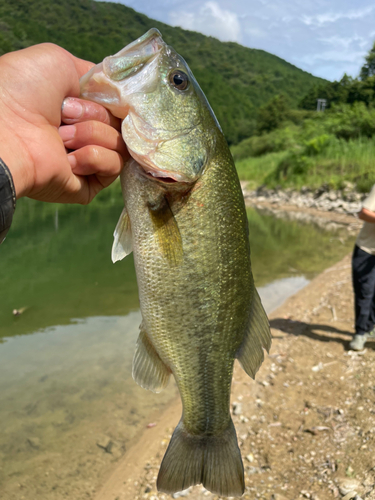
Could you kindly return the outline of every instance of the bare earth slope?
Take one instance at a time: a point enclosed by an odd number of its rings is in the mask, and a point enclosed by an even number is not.
[[[375,498],[375,404],[375,342],[369,342],[366,351],[358,354],[347,350],[353,330],[353,301],[351,279],[350,256],[347,257],[315,278],[307,287],[286,301],[270,318],[274,340],[271,352],[262,366],[254,383],[237,365],[233,385],[233,418],[237,430],[246,472],[246,499],[255,498],[279,500],[305,498],[320,500],[335,498]],[[180,416],[180,405],[177,401],[157,422],[156,427],[147,430],[134,446],[128,450],[95,498],[97,500],[166,499],[171,497],[156,492],[155,481],[160,463],[172,431]],[[199,485],[185,492],[182,496],[196,500],[219,498],[206,491]]]

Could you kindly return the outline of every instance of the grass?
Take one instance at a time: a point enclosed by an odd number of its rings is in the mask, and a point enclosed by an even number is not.
[[[240,179],[251,181],[252,189],[264,184],[272,188],[278,186],[298,189],[304,186],[316,188],[326,184],[333,189],[342,189],[348,181],[354,184],[358,192],[368,192],[375,183],[375,109],[357,105],[351,107],[346,106],[310,116],[299,126],[287,123],[269,133],[251,137],[231,148]]]
[[[325,183],[332,189],[342,189],[346,182],[352,182],[359,192],[368,192],[375,182],[375,139],[360,138],[355,140],[332,140],[321,150],[313,154],[309,150],[309,144],[302,148],[288,152],[280,159],[275,169],[270,168],[267,176],[258,178],[259,185],[264,183],[272,187],[278,185],[282,187],[290,187],[298,189],[305,185],[315,189]],[[263,159],[267,165],[267,157],[272,155],[266,155]],[[268,163],[270,165],[273,159],[271,157]]]
[[[238,174],[241,180],[249,181],[249,187],[254,189],[258,186],[265,183],[267,177],[274,172],[280,162],[284,159],[287,154],[286,152],[279,152],[277,153],[272,153],[259,157],[250,157],[236,162],[236,166]]]

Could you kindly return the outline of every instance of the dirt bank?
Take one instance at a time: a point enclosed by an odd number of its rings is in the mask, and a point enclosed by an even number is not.
[[[347,350],[353,330],[353,304],[350,274],[350,256],[347,257],[315,278],[306,288],[290,298],[270,316],[273,338],[272,348],[254,382],[237,365],[235,369],[232,400],[235,411],[234,420],[244,461],[246,478],[245,499],[290,500],[300,498],[321,499],[344,498],[375,498],[375,457],[375,342],[370,342],[365,352],[358,354]],[[172,431],[180,416],[180,404],[177,400],[167,411],[156,420],[156,426],[147,430],[125,454],[96,496],[94,500],[163,500],[171,497],[156,492],[155,481],[160,463]],[[214,499],[219,498],[196,485],[182,495],[195,500]]]

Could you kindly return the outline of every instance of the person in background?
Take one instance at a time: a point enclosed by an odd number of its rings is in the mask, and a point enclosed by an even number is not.
[[[358,217],[365,222],[357,238],[352,259],[352,272],[353,286],[355,298],[355,334],[349,345],[352,350],[362,350],[370,336],[375,336],[375,228],[375,184],[369,195],[365,200]]]
[[[116,179],[129,155],[120,133],[120,120],[112,115],[103,107],[97,104],[79,99],[80,90],[79,79],[95,64],[75,57],[57,45],[45,43],[0,56],[0,243],[3,241],[12,221],[17,199],[25,196],[38,200],[50,202],[88,204],[96,194]]]

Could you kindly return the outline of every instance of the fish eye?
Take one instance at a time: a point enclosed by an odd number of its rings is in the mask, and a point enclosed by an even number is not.
[[[183,72],[178,70],[174,70],[170,73],[169,77],[170,83],[176,88],[180,90],[186,90],[189,84],[189,80],[187,75]]]

